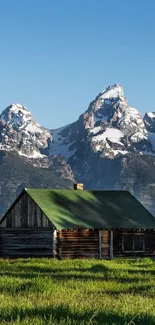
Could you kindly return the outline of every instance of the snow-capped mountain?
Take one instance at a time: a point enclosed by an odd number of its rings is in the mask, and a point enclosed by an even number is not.
[[[128,190],[138,198],[149,210],[155,214],[154,196],[155,180],[154,172],[155,158],[155,113],[148,113],[149,120],[146,113],[144,120],[139,111],[129,105],[127,99],[124,94],[123,88],[119,84],[115,84],[101,91],[98,96],[91,102],[88,108],[79,118],[76,122],[52,131],[52,142],[49,146],[49,152],[63,156],[70,165],[77,180],[84,183],[86,188],[94,189],[121,189]]]
[[[54,130],[49,130],[36,123],[28,109],[20,104],[13,104],[5,109],[0,116],[0,203],[4,212],[6,204],[8,206],[15,196],[16,190],[22,186],[45,187],[67,187],[71,188],[74,181],[83,182],[86,189],[121,189],[128,190],[138,198],[149,210],[155,214],[155,175],[154,171],[155,161],[155,113],[146,113],[144,117],[134,108],[130,106],[124,94],[123,87],[119,84],[115,84],[103,90],[90,104],[88,108],[75,122]]]
[[[0,149],[7,151],[17,151],[19,155],[25,156],[29,158],[40,158],[44,156],[43,152],[44,153],[48,147],[48,145],[52,138],[50,131],[35,122],[31,114],[26,107],[19,104],[12,104],[4,110],[0,116]]]
[[[37,123],[34,119],[31,113],[26,107],[19,104],[12,104],[3,111],[0,116],[0,150],[10,151],[14,151],[23,156],[30,158],[44,158],[53,155],[61,155],[67,162],[72,158],[76,159],[76,152],[78,153],[82,145],[85,140],[92,151],[98,153],[102,158],[106,157],[112,159],[120,155],[126,155],[131,152],[136,151],[142,154],[146,154],[151,155],[155,154],[155,140],[154,136],[155,130],[155,113],[146,113],[144,119],[136,109],[129,106],[122,87],[118,83],[108,87],[100,93],[90,104],[87,110],[82,114],[76,122],[51,131]]]
[[[146,126],[140,113],[136,109],[129,106],[126,98],[124,95],[123,88],[118,84],[108,87],[96,97],[94,101],[91,102],[86,112],[82,114],[77,122],[71,125],[52,131],[53,136],[53,140],[50,146],[50,150],[56,154],[62,154],[67,160],[76,155],[76,150],[79,151],[79,146],[82,141],[84,141],[83,136],[87,138],[87,142],[93,151],[99,153],[103,158],[106,157],[112,159],[120,155],[126,155],[131,152],[136,151],[142,154],[155,154],[154,149],[154,142],[152,138],[149,134]]]
[[[113,158],[120,154],[125,155],[133,149],[137,149],[144,150],[150,146],[148,142],[147,133],[142,117],[139,112],[135,109],[129,106],[126,98],[124,95],[122,87],[118,84],[112,86],[105,89],[90,106],[87,114],[92,114],[92,118],[94,122],[91,126],[90,131],[92,137],[91,141],[95,150],[101,152],[103,156]]]

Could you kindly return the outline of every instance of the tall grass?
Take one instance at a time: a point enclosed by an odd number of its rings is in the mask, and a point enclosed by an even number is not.
[[[42,325],[47,324],[89,325],[116,324],[155,324],[155,260],[147,258],[139,259],[120,259],[111,261],[89,260],[66,260],[60,261],[48,259],[34,259],[0,260],[0,324]]]

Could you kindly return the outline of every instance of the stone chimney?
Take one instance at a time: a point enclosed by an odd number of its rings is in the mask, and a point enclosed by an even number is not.
[[[75,183],[74,186],[74,190],[83,190],[83,183]]]

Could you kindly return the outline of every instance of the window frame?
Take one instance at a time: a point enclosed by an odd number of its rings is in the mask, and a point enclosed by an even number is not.
[[[125,234],[122,234],[122,251],[125,253],[140,253],[145,252],[145,240],[144,233],[133,233],[135,234],[129,233],[131,234],[127,233],[123,233]],[[132,236],[132,250],[125,250],[124,247],[124,237],[128,237],[126,236]],[[138,236],[142,236],[143,248],[142,250],[135,250],[135,237],[137,237]]]

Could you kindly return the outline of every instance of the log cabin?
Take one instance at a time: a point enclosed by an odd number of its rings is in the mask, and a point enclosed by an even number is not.
[[[111,191],[95,190],[93,191],[83,190],[83,184],[75,184],[73,190],[61,189],[41,189],[25,188],[10,207],[3,217],[0,223],[0,257],[54,257],[59,259],[68,258],[97,258],[104,259],[123,256],[155,256],[155,218],[136,198],[127,191]]]

